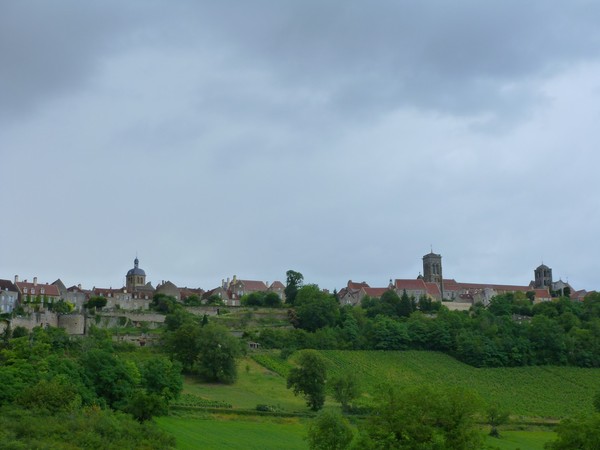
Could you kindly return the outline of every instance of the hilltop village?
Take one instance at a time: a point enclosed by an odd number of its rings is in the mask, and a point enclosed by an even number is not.
[[[197,305],[207,305],[214,304],[229,307],[239,307],[243,296],[254,293],[274,293],[285,304],[285,286],[283,282],[240,279],[236,276],[222,280],[218,286],[208,290],[176,286],[173,282],[163,280],[155,287],[147,279],[146,272],[140,266],[136,256],[132,267],[126,274],[126,285],[120,288],[106,288],[96,287],[86,289],[80,284],[67,287],[60,278],[52,283],[40,283],[36,276],[30,281],[15,275],[14,280],[0,279],[0,314],[14,326],[22,326],[29,329],[42,325],[63,326],[70,334],[83,334],[85,330],[85,307],[92,298],[105,298],[104,311],[139,312],[148,311],[155,295],[161,294],[175,298],[179,302]],[[350,281],[336,295],[341,305],[359,305],[363,297],[380,298],[387,290],[393,290],[399,295],[406,294],[417,301],[424,298],[443,302],[450,310],[467,310],[475,304],[480,303],[486,306],[494,296],[509,293],[522,292],[535,302],[550,301],[553,297],[566,296],[575,301],[582,301],[589,292],[585,290],[576,290],[563,280],[553,281],[551,268],[543,264],[534,269],[534,279],[527,285],[510,285],[483,283],[466,283],[443,277],[442,256],[432,251],[423,256],[423,272],[414,279],[390,279],[388,286],[372,287],[367,283]]]

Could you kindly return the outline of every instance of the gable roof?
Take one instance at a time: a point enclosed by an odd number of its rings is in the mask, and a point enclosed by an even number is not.
[[[0,290],[14,292],[18,292],[18,289],[16,285],[10,280],[8,280],[0,279]]]
[[[42,295],[54,297],[60,297],[60,293],[58,287],[55,285],[28,282],[24,281],[25,282],[16,282],[15,284],[20,292],[23,293],[26,288],[28,294],[37,295]],[[42,288],[45,292],[41,293]]]
[[[231,286],[234,286],[241,283],[243,287],[246,292],[256,292],[267,291],[268,289],[267,285],[263,281],[251,280],[236,280],[236,283]]]

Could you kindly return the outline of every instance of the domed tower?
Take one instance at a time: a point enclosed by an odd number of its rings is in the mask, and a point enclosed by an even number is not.
[[[537,267],[534,271],[534,288],[552,288],[553,281],[552,278],[552,269],[542,263],[541,265]]]
[[[139,268],[139,261],[137,256],[134,261],[134,268],[130,269],[127,273],[126,278],[126,288],[128,292],[134,292],[138,288],[144,286],[146,283],[146,276],[145,271]]]

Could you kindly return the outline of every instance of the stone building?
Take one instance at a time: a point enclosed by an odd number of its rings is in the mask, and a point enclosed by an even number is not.
[[[13,309],[17,306],[18,300],[19,292],[16,286],[12,281],[0,279],[0,314],[12,313]]]
[[[552,269],[542,263],[541,265],[537,267],[534,271],[534,280],[533,287],[537,289],[547,288],[551,288],[553,284],[552,273]]]

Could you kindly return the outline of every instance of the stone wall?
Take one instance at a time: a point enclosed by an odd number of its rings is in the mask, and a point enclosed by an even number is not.
[[[82,314],[70,314],[66,315],[58,315],[58,326],[65,329],[68,334],[75,335],[81,335],[85,334],[85,316]]]

